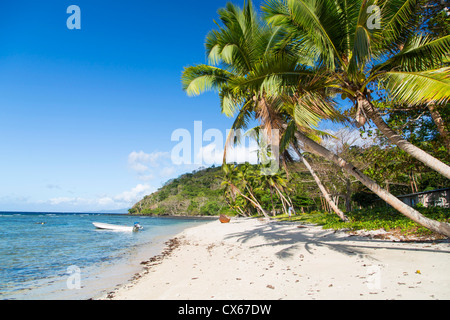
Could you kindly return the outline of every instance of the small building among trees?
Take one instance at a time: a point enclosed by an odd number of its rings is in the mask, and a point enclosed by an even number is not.
[[[442,188],[444,189],[439,189],[428,191],[421,192],[399,196],[397,197],[403,202],[412,207],[420,203],[425,207],[437,206],[439,207],[450,208],[450,188]]]

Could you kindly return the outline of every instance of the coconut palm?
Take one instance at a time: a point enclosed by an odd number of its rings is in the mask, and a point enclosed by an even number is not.
[[[380,88],[393,103],[402,103],[411,106],[423,104],[445,104],[450,98],[450,68],[445,66],[450,53],[450,35],[434,38],[420,34],[413,34],[407,31],[412,30],[410,23],[417,7],[418,0],[290,0],[267,0],[263,8],[267,21],[274,26],[284,28],[285,34],[284,46],[288,46],[300,56],[312,58],[318,76],[327,79],[329,89],[342,94],[341,98],[348,98],[354,103],[355,118],[359,126],[365,125],[368,117],[390,141],[409,154],[446,177],[450,179],[450,167],[419,148],[410,143],[390,128],[379,114],[373,102],[378,96],[375,91]]]
[[[234,125],[246,127],[252,118],[257,118],[266,132],[274,128],[294,134],[302,146],[328,159],[356,178],[393,207],[406,216],[434,231],[450,236],[450,225],[428,219],[412,208],[406,205],[363,174],[355,167],[323,147],[311,138],[315,126],[322,118],[337,118],[332,102],[328,98],[330,88],[334,90],[339,89],[335,77],[326,77],[327,72],[328,58],[323,56],[321,66],[311,67],[310,60],[306,59],[310,53],[306,51],[304,56],[290,54],[294,48],[297,52],[306,44],[294,38],[286,40],[289,33],[280,28],[272,28],[260,21],[248,2],[242,11],[231,4],[219,11],[224,27],[219,27],[219,31],[212,31],[207,37],[207,51],[211,62],[220,63],[220,67],[204,65],[185,68],[182,79],[184,90],[191,95],[196,95],[206,90],[216,89],[221,99],[222,112],[230,116],[238,112]]]
[[[292,143],[291,145],[293,149],[297,154],[300,159],[311,174],[313,177],[316,183],[321,191],[324,198],[330,206],[333,211],[344,221],[349,221],[348,217],[341,211],[331,198],[328,192],[318,176],[313,169],[310,164],[305,158],[304,156],[299,149],[297,143]]]
[[[254,181],[254,174],[252,169],[248,163],[238,166],[227,164],[223,164],[222,169],[224,176],[222,182],[222,186],[225,186],[225,192],[229,194],[232,199],[235,200],[237,194],[250,203],[256,209],[260,212],[267,218],[269,218],[268,212],[265,210],[255,196],[252,185]]]
[[[295,132],[297,139],[305,146],[314,153],[321,156],[339,166],[343,170],[358,180],[376,194],[383,200],[404,215],[421,225],[433,231],[450,237],[450,224],[433,220],[426,217],[413,208],[407,205],[384,189],[380,187],[377,183],[365,175],[353,165],[309,138],[299,130]]]
[[[290,198],[288,194],[289,188],[287,184],[286,171],[279,170],[276,174],[261,174],[256,177],[256,182],[265,190],[269,189],[272,208],[272,215],[275,216],[275,209],[273,199],[275,194],[281,202],[283,209],[284,213],[288,213],[287,208],[293,206],[292,200]],[[259,171],[263,171],[265,169],[263,167],[268,165],[261,164],[257,166]]]
[[[322,78],[316,78],[314,72],[306,67],[313,61],[307,61],[301,57],[290,54],[283,47],[278,45],[285,36],[283,28],[273,28],[262,21],[253,9],[252,2],[248,0],[242,10],[230,3],[218,11],[221,21],[224,26],[210,32],[206,39],[206,50],[210,64],[193,66],[185,68],[182,78],[183,89],[192,97],[208,90],[218,90],[222,113],[228,116],[236,116],[232,129],[246,129],[250,121],[255,118],[261,122],[260,128],[269,139],[270,144],[277,145],[278,141],[271,139],[273,129],[283,131],[286,116],[280,110],[288,107],[297,124],[302,125],[303,131],[311,134],[316,131],[312,128],[323,118],[334,119],[341,119],[339,114],[335,111],[331,103],[323,93],[326,86]],[[275,82],[285,89],[282,98],[274,98],[269,90]],[[224,160],[225,164],[227,147],[238,138],[231,129],[225,145]],[[324,195],[328,202],[332,200],[329,196]],[[283,78],[278,78],[276,74],[282,74]],[[300,90],[303,97],[297,96]],[[334,209],[338,207],[330,204]],[[320,188],[325,193],[325,188]]]

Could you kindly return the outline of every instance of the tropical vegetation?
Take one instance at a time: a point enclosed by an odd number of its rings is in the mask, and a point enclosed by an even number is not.
[[[175,216],[183,215],[188,216],[211,215],[216,215],[220,213],[229,214],[233,214],[232,210],[228,207],[225,201],[221,187],[221,179],[217,178],[221,171],[220,167],[202,168],[191,173],[187,173],[168,181],[160,188],[155,192],[146,196],[132,207],[128,212],[132,214],[149,215],[168,215]]]
[[[450,236],[450,224],[430,218],[396,198],[387,187],[394,176],[386,176],[383,187],[373,174],[357,167],[357,162],[351,163],[344,153],[338,154],[326,148],[319,142],[328,135],[317,129],[319,122],[325,119],[364,129],[373,124],[386,145],[378,144],[379,154],[391,151],[412,162],[419,161],[426,172],[430,169],[449,180],[447,111],[450,94],[450,70],[449,66],[450,36],[445,31],[448,26],[448,19],[440,14],[446,9],[437,1],[432,1],[431,5],[439,10],[439,18],[430,15],[430,3],[417,0],[375,0],[361,1],[331,0],[267,0],[262,6],[263,15],[258,14],[250,1],[246,1],[242,9],[231,3],[218,11],[221,23],[207,35],[205,47],[209,63],[185,68],[182,78],[183,88],[189,95],[197,95],[207,90],[215,90],[219,93],[221,112],[236,119],[232,127],[246,129],[251,119],[259,120],[258,131],[270,138],[284,167],[297,156],[301,161],[311,153],[321,157],[340,170],[347,180],[354,179],[406,217],[433,231]],[[446,154],[436,152],[427,146],[428,137],[418,142],[402,132],[410,122],[399,128],[395,113],[402,110],[400,117],[411,118],[410,111],[430,114]],[[230,207],[237,206],[233,199],[244,199],[263,214],[268,215],[267,209],[262,206],[249,182],[241,179],[240,187],[227,178],[224,185],[231,200]],[[342,220],[348,220],[330,196],[311,166],[303,162],[312,175],[328,204]],[[273,199],[275,185],[261,181],[262,188],[270,191]],[[353,106],[347,110],[341,110],[338,105],[346,100]],[[285,206],[291,202],[281,192],[277,192]],[[274,140],[272,130],[279,130],[281,138]],[[233,167],[224,166],[225,176],[234,171]],[[421,129],[417,125],[410,133],[415,136]],[[228,145],[239,140],[230,135]],[[393,170],[392,175],[400,174],[402,170]]]

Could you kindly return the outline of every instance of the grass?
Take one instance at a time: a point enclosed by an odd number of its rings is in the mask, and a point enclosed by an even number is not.
[[[293,216],[290,221],[287,215],[281,215],[276,217],[281,221],[287,221],[318,224],[322,226],[326,229],[332,229],[336,230],[345,229],[350,231],[365,230],[374,230],[383,229],[387,231],[405,236],[415,236],[424,237],[434,235],[433,232],[419,225],[390,207],[356,210],[346,213],[350,221],[346,223],[342,221],[336,214],[332,213],[314,211],[310,213],[301,214]],[[450,209],[446,208],[432,207],[428,208],[415,208],[425,216],[431,219],[446,222],[450,222]]]

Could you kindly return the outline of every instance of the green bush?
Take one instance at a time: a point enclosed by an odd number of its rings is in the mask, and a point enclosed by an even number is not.
[[[217,215],[220,209],[220,205],[215,201],[210,201],[201,207],[200,212],[202,215]]]
[[[391,207],[355,210],[346,214],[350,222],[343,222],[335,213],[322,212],[314,211],[310,213],[293,217],[292,221],[301,221],[313,223],[323,226],[323,228],[337,230],[341,229],[358,230],[372,230],[383,229],[387,231],[396,230],[403,234],[407,234],[428,235],[433,233],[430,230],[426,229],[400,213]],[[431,207],[429,208],[417,208],[423,215],[431,219],[444,222],[450,222],[450,208]]]

